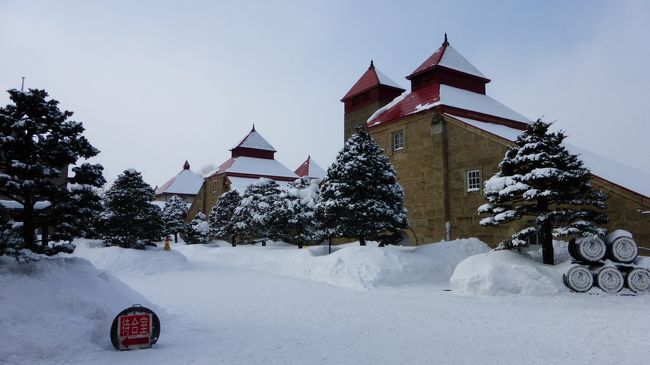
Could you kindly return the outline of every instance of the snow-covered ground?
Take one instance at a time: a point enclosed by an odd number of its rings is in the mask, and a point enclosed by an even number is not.
[[[347,244],[328,256],[326,247],[299,248],[283,245],[229,247],[225,245],[173,245],[171,253],[157,249],[142,251],[98,247],[92,242],[80,242],[74,256],[18,265],[3,257],[0,262],[0,364],[316,364],[539,364],[560,363],[564,364],[607,363],[646,364],[650,358],[648,309],[650,296],[571,294],[559,283],[543,284],[550,274],[524,264],[527,259],[509,252],[489,252],[478,240],[461,240],[418,247],[359,247]],[[138,302],[159,312],[162,333],[153,349],[118,352],[109,344],[108,327],[116,312]],[[470,290],[490,278],[501,277],[499,290]],[[515,283],[528,277],[542,281],[518,293]],[[543,291],[557,284],[557,290]],[[454,291],[449,291],[451,275]]]

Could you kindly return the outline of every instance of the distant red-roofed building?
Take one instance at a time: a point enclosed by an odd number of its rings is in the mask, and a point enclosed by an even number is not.
[[[156,196],[156,201],[160,201],[165,202],[175,195],[178,196],[188,203],[192,203],[198,192],[203,182],[203,178],[191,170],[189,162],[186,160],[181,171],[176,175],[171,178],[164,184],[158,188],[157,187],[155,192]]]
[[[294,171],[300,178],[306,176],[313,179],[317,179],[325,177],[328,173],[310,157],[312,156],[308,156],[306,160]]]
[[[445,35],[444,42],[437,50],[406,77],[410,84],[410,91],[402,93],[402,89],[382,82],[373,64],[343,98],[344,112],[345,141],[357,125],[364,125],[391,160],[405,193],[405,204],[409,214],[409,236],[412,241],[420,243],[465,237],[476,237],[493,246],[512,235],[517,227],[516,223],[506,226],[485,228],[479,225],[478,207],[486,202],[483,196],[483,181],[493,176],[508,147],[532,120],[525,117],[487,95],[486,85],[491,81],[452,46]],[[565,142],[569,150],[579,155],[592,172],[592,184],[610,196],[606,213],[611,217],[607,229],[624,229],[633,233],[640,244],[650,248],[650,214],[642,214],[650,210],[650,176]]]
[[[299,177],[295,173],[274,158],[276,150],[268,141],[257,132],[254,126],[251,130],[240,142],[230,149],[231,157],[220,165],[204,179],[197,196],[189,210],[188,220],[193,218],[200,211],[208,215],[219,197],[225,192],[233,189],[243,193],[248,186],[262,177],[275,180],[282,188]]]

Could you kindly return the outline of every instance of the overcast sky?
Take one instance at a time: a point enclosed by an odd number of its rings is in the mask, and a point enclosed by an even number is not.
[[[26,76],[26,87],[45,89],[86,126],[86,136],[101,152],[97,160],[104,165],[109,182],[126,168],[137,168],[151,185],[160,185],[179,171],[187,158],[195,171],[207,164],[219,164],[231,156],[228,150],[248,132],[254,122],[257,130],[278,150],[275,158],[293,170],[310,154],[323,168],[332,162],[343,142],[343,106],[339,100],[367,68],[371,58],[380,70],[406,88],[408,84],[404,78],[438,48],[446,31],[451,44],[491,80],[487,94],[530,118],[543,117],[571,135],[570,142],[650,173],[650,1],[344,1],[56,1],[0,0],[0,88],[20,88],[20,76]],[[6,92],[0,95],[1,106],[9,102]]]

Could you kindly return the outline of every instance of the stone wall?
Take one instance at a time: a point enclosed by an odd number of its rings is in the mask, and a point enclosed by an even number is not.
[[[368,119],[372,114],[386,103],[381,103],[378,101],[365,106],[351,112],[345,113],[344,118],[344,142],[353,134],[356,132],[355,128],[359,126],[365,126]]]
[[[204,213],[208,217],[214,205],[220,196],[230,188],[227,185],[227,180],[225,175],[220,175],[218,176],[212,176],[205,179],[201,187],[188,212],[186,221],[189,222],[194,218],[199,211]]]
[[[398,179],[405,192],[405,205],[409,212],[409,223],[411,230],[407,232],[413,242],[420,243],[436,242],[444,239],[449,232],[450,238],[476,237],[493,247],[516,232],[523,222],[518,222],[496,227],[483,227],[478,224],[481,218],[477,213],[477,208],[486,202],[483,196],[483,182],[495,174],[510,142],[481,130],[433,112],[418,114],[393,123],[371,129],[372,136],[385,151],[397,172]],[[650,211],[650,200],[599,178],[594,177],[594,185],[610,195],[606,212],[610,217],[609,229],[623,228],[632,232],[640,245],[650,248],[650,213],[641,214]],[[467,192],[467,174],[468,170],[480,170],[481,188],[476,192]],[[405,137],[405,149],[392,151],[392,134],[401,129]],[[446,221],[450,223],[447,233]]]

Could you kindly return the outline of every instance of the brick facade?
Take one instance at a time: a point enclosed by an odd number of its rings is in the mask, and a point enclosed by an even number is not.
[[[409,212],[409,224],[411,229],[408,233],[412,241],[419,243],[434,242],[445,239],[448,233],[450,238],[476,237],[493,247],[512,234],[521,223],[514,222],[509,225],[494,227],[482,227],[478,223],[481,218],[477,213],[477,208],[486,202],[482,195],[482,182],[495,174],[510,142],[434,111],[429,111],[411,116],[370,130],[371,135],[386,152],[397,172],[398,179],[405,191],[405,205]],[[632,232],[640,245],[650,248],[650,215],[641,213],[650,210],[650,199],[594,176],[593,184],[609,195],[607,213],[610,219],[607,229],[621,228]],[[467,174],[468,170],[479,170],[481,178],[481,189],[477,192],[467,192]],[[401,130],[405,135],[405,147],[397,152],[392,150],[392,134]],[[445,222],[449,222],[449,232],[447,228]]]

